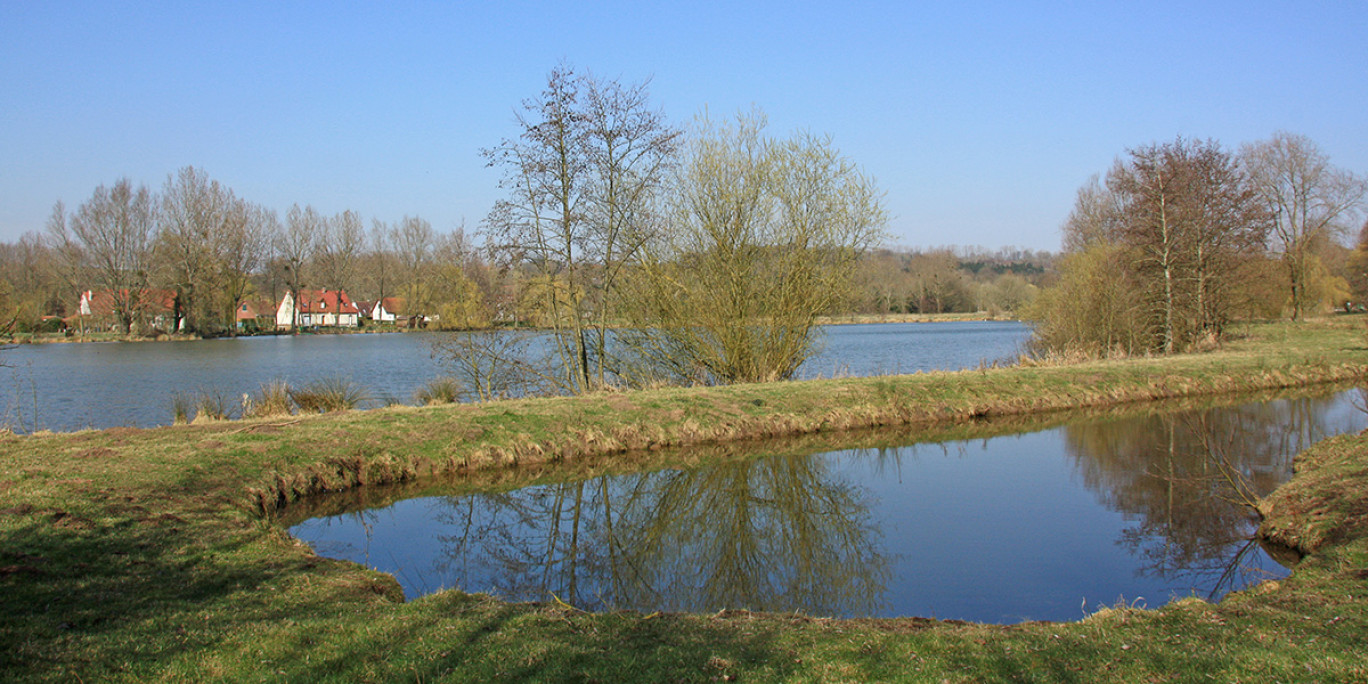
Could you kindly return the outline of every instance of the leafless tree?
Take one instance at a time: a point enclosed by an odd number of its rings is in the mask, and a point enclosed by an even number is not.
[[[1315,268],[1313,248],[1317,240],[1341,240],[1351,228],[1368,192],[1368,181],[1331,165],[1329,158],[1313,141],[1302,135],[1279,131],[1269,140],[1246,145],[1241,150],[1242,160],[1255,190],[1273,217],[1273,246],[1285,265],[1290,287],[1290,299],[1293,320],[1297,319],[1312,305],[1309,280]]]
[[[326,221],[312,205],[302,208],[295,203],[287,213],[286,221],[281,231],[276,234],[273,242],[277,257],[283,261],[287,286],[295,304],[296,313],[291,325],[292,331],[297,333],[299,325],[298,311],[300,291],[306,281],[305,266],[312,258],[326,228]]]
[[[326,289],[341,291],[350,286],[355,275],[357,265],[366,241],[364,226],[359,214],[354,211],[347,210],[326,221],[319,241],[315,244],[314,257],[315,277]],[[340,295],[337,299],[338,315],[340,320],[342,300]]]
[[[111,187],[100,185],[70,218],[69,233],[61,229],[65,222],[50,223],[50,228],[60,233],[58,240],[80,249],[71,251],[84,257],[97,284],[110,294],[115,315],[123,331],[130,332],[143,304],[143,299],[148,282],[152,241],[156,224],[156,201],[144,185],[136,187],[126,178],[118,181]]]
[[[233,192],[194,167],[185,167],[168,177],[161,195],[159,228],[155,256],[164,281],[175,290],[178,304],[176,329],[183,317],[186,331],[202,334],[215,333],[221,323],[222,309],[214,300],[219,291],[218,243],[230,232],[238,232],[245,217]]]
[[[423,286],[424,273],[432,263],[436,237],[430,223],[422,218],[405,216],[391,231],[390,238],[399,267],[398,280],[400,291],[404,293],[404,313],[409,316],[410,324],[415,325],[427,313],[428,305],[426,292]]]
[[[1042,297],[1034,315],[1040,320],[1035,345],[1048,350],[1108,353],[1116,350],[1173,353],[1204,339],[1219,339],[1230,313],[1244,264],[1262,253],[1268,218],[1232,156],[1213,141],[1200,142],[1178,139],[1170,143],[1147,145],[1130,150],[1127,158],[1116,162],[1102,187],[1092,181],[1079,192],[1074,211],[1065,226],[1065,241],[1071,252],[1062,264],[1060,282]]]
[[[224,225],[224,229],[215,242],[216,261],[218,266],[221,306],[224,316],[224,322],[231,334],[236,335],[236,311],[246,298],[251,286],[251,277],[266,263],[270,237],[279,233],[279,223],[274,211],[242,200],[235,200],[231,205],[228,218]]]
[[[504,169],[501,186],[509,193],[486,218],[485,230],[491,244],[511,267],[525,263],[536,272],[527,282],[538,296],[541,319],[551,326],[566,390],[582,393],[607,382],[608,329],[618,279],[645,239],[655,198],[680,134],[666,125],[662,114],[651,108],[646,83],[628,85],[576,74],[563,64],[552,70],[541,96],[525,101],[517,116],[520,135],[482,152],[490,165]]]

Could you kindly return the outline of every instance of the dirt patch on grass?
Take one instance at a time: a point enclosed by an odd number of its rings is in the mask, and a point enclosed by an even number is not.
[[[95,527],[94,523],[88,519],[59,510],[50,515],[49,519],[54,526],[64,529],[73,530],[89,530]]]

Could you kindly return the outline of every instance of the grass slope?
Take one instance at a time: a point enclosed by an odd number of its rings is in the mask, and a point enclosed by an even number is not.
[[[1297,478],[1263,502],[1266,533],[1309,554],[1289,579],[1232,595],[1216,606],[1190,598],[1156,611],[1109,609],[1078,623],[987,626],[915,619],[846,621],[732,612],[711,615],[585,614],[557,604],[516,604],[450,591],[403,603],[392,577],[319,557],[287,535],[277,516],[285,504],[310,494],[464,472],[498,486],[596,468],[627,469],[686,454],[642,450],[794,435],[822,439],[839,430],[885,426],[930,430],[979,418],[1362,379],[1368,366],[1358,318],[1305,324],[1260,326],[1222,351],[1198,356],[762,385],[684,389],[416,409],[411,408],[139,430],[130,429],[0,438],[0,674],[15,681],[405,680],[752,681],[1073,681],[1104,680],[1344,681],[1368,679],[1361,653],[1368,652],[1368,436],[1330,439],[1299,458]]]

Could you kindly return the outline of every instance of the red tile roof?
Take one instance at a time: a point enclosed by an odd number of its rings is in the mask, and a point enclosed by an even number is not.
[[[326,313],[359,314],[359,310],[344,291],[318,290],[301,290],[299,294],[299,313]]]

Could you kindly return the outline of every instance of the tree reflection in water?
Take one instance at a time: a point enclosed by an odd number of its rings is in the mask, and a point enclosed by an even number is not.
[[[704,611],[732,608],[783,611],[802,605],[804,611],[821,615],[866,615],[876,613],[888,576],[887,561],[876,552],[878,533],[869,523],[869,513],[857,487],[829,476],[821,458],[809,455],[747,460],[687,471],[671,470],[533,487],[509,493],[443,498],[436,516],[444,531],[438,538],[442,547],[441,573],[457,586],[491,592],[513,600],[543,600],[554,596],[581,608]]]
[[[1143,596],[1148,606],[1194,592],[1215,598],[1280,569],[1250,538],[1258,522],[1248,503],[1268,493],[1289,475],[1292,456],[1324,437],[1365,428],[1368,402],[1341,394],[1326,398],[1290,398],[1232,407],[1130,412],[1119,418],[1052,416],[1053,425],[1005,421],[949,426],[937,433],[857,433],[759,445],[768,455],[735,447],[652,454],[655,463],[693,466],[596,477],[591,462],[577,480],[495,491],[516,482],[416,483],[411,488],[364,488],[299,507],[299,517],[332,514],[291,528],[323,554],[372,564],[398,577],[410,598],[444,587],[495,594],[511,600],[562,600],[586,610],[624,609],[705,612],[733,608],[830,616],[922,615],[996,622],[1080,618],[1080,598],[1090,606]],[[522,468],[510,477],[527,481],[539,475]],[[575,464],[560,464],[546,474],[563,473]],[[619,459],[622,468],[642,461]]]
[[[1081,423],[1066,427],[1066,445],[1086,486],[1109,508],[1122,513],[1131,524],[1117,541],[1145,561],[1141,572],[1206,589],[1206,597],[1213,598],[1262,578],[1263,569],[1249,563],[1257,544],[1252,538],[1260,520],[1253,505],[1289,477],[1293,457],[1320,439],[1353,429],[1333,409],[1336,398],[1297,398],[1242,406],[1119,420]]]

